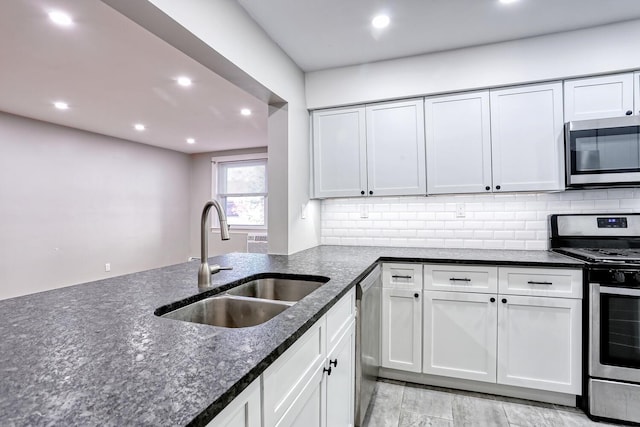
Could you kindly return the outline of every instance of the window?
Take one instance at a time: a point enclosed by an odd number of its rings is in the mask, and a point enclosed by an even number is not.
[[[214,176],[217,182],[217,198],[224,208],[226,213],[229,226],[240,228],[267,228],[267,182],[266,159],[262,158],[247,160],[235,160],[219,158],[214,161]]]

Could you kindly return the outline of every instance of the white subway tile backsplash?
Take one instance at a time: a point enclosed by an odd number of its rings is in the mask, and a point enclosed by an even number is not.
[[[546,250],[548,245],[548,215],[554,213],[599,213],[603,212],[620,213],[640,212],[640,189],[599,189],[595,190],[574,190],[552,193],[516,193],[461,195],[447,195],[424,197],[391,197],[323,200],[321,208],[321,240],[323,244],[427,247]],[[464,218],[455,217],[458,204],[464,204]],[[368,212],[368,218],[360,218],[363,206]]]

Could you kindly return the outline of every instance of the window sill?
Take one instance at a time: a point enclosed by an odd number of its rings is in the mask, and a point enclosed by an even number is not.
[[[232,227],[228,230],[230,234],[237,233],[267,233],[269,229],[262,227],[251,228],[247,227]],[[211,226],[210,231],[214,233],[219,233],[221,228],[217,227],[212,227]]]

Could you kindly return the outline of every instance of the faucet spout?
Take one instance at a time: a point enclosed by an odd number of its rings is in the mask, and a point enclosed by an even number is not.
[[[230,240],[229,232],[229,228],[226,215],[220,203],[214,199],[210,199],[204,206],[201,218],[201,262],[198,274],[198,287],[206,287],[211,285],[211,280],[212,270],[208,263],[208,243],[207,222],[209,217],[209,213],[212,207],[216,209],[220,225],[221,240]],[[217,272],[222,268],[218,267],[216,271]]]

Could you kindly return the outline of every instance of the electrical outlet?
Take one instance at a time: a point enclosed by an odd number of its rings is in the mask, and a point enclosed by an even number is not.
[[[463,218],[466,216],[465,209],[465,204],[463,203],[459,203],[457,204],[456,205],[456,217],[459,218]]]
[[[369,212],[368,205],[364,204],[363,204],[361,205],[360,206],[360,218],[364,219],[368,218],[369,214]]]
[[[300,214],[301,219],[306,219],[307,217],[307,208],[308,204],[306,203],[304,203],[301,205]]]
[[[109,272],[111,271],[111,267],[110,263],[105,263],[105,272]]]

